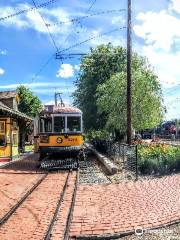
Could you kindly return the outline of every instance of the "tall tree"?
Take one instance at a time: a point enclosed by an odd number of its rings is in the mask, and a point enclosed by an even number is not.
[[[160,86],[158,82],[157,77],[151,70],[143,68],[143,66],[137,70],[133,69],[132,100],[132,126],[138,131],[149,128],[153,128],[158,125],[161,121],[163,117],[164,109],[162,101],[161,90]],[[98,86],[97,93],[97,104],[99,112],[103,112],[107,115],[106,128],[113,130],[117,130],[125,133],[126,129],[126,111],[127,107],[126,102],[126,73],[121,72],[114,75],[108,80],[104,83]]]
[[[80,73],[76,81],[77,89],[73,95],[75,100],[74,103],[77,106],[83,111],[84,121],[84,125],[85,129],[98,129],[103,127],[106,120],[106,116],[102,113],[97,112],[96,95],[96,91],[99,84],[103,83],[110,78],[112,74],[119,72],[125,71],[126,67],[126,50],[121,47],[114,47],[110,44],[106,45],[101,45],[94,49],[91,49],[91,53],[83,58],[80,65]]]
[[[101,45],[94,49],[91,49],[91,53],[82,59],[80,67],[80,73],[76,81],[77,90],[74,92],[75,105],[82,109],[84,116],[84,124],[86,129],[101,129],[106,127],[112,130],[117,130],[126,131],[126,53],[126,49],[119,47],[114,47],[110,44],[106,45]],[[132,113],[133,111],[133,126],[138,130],[146,128],[151,128],[157,125],[162,118],[164,109],[162,106],[162,101],[161,88],[157,77],[153,72],[148,62],[145,58],[140,57],[135,53],[133,53],[132,60],[132,64],[133,92],[132,96],[133,106]]]
[[[32,91],[30,91],[30,89],[22,85],[23,86],[21,86],[17,88],[17,92],[20,98],[20,102],[18,106],[19,110],[20,111],[26,114],[31,117],[35,117],[40,111],[42,108],[42,104],[40,100],[37,96],[34,96]]]

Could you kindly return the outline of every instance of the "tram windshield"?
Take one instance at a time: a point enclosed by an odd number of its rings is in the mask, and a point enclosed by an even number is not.
[[[63,133],[65,132],[65,117],[63,116],[55,116],[54,119],[54,132],[58,132]]]
[[[77,116],[68,116],[67,119],[67,131],[70,132],[77,132],[81,131],[81,117]]]

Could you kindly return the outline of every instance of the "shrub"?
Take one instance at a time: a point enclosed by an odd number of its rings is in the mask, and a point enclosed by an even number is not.
[[[154,144],[144,145],[140,144],[139,146],[138,144],[138,164],[140,172],[144,174],[164,174],[169,173],[180,170],[180,147],[177,147],[164,144]]]

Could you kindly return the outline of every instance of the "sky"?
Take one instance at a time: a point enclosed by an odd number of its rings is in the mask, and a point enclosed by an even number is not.
[[[14,90],[18,86],[23,84],[31,89],[40,98],[43,103],[52,103],[55,92],[61,92],[65,103],[71,104],[73,100],[71,96],[75,88],[74,83],[79,71],[80,57],[73,58],[57,59],[55,57],[56,52],[69,53],[88,53],[91,47],[95,47],[100,44],[110,42],[114,45],[126,46],[126,34],[127,4],[127,0],[40,0],[35,0],[36,6],[41,6],[38,10],[34,8],[33,1],[29,0],[0,0],[0,91],[7,90]],[[133,50],[139,54],[148,58],[150,63],[158,77],[162,87],[164,98],[164,103],[167,108],[166,119],[180,118],[180,8],[180,0],[164,0],[152,1],[132,0],[132,13],[133,39],[132,44]],[[13,13],[22,12],[14,17]],[[84,44],[77,44],[87,40]],[[32,7],[31,11],[21,11],[30,9]]]

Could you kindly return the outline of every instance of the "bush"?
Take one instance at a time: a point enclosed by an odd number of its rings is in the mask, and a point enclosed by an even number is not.
[[[180,170],[180,147],[177,147],[164,144],[152,144],[148,145],[138,145],[138,164],[140,172],[144,174],[164,174],[173,172],[178,171]]]
[[[93,144],[96,149],[104,153],[107,151],[107,141],[111,140],[110,139],[110,135],[107,131],[103,130],[92,130],[87,134],[89,135],[86,135],[88,141],[92,144]]]

